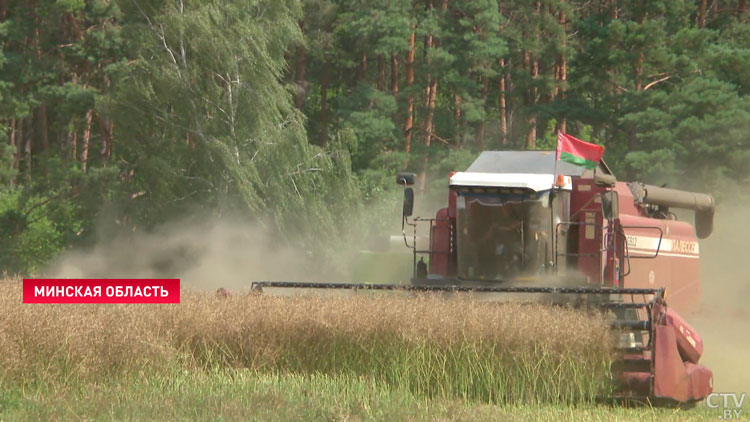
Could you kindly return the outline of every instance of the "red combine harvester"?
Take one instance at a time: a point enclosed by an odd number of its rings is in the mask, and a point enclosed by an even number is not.
[[[686,403],[701,400],[712,392],[712,371],[698,363],[703,350],[702,338],[675,312],[697,307],[700,295],[698,238],[706,238],[712,231],[714,204],[712,196],[637,183],[618,182],[604,162],[592,170],[562,162],[556,163],[555,151],[486,151],[464,172],[451,173],[447,207],[438,210],[434,218],[412,218],[414,195],[412,187],[405,187],[402,226],[412,226],[411,237],[404,232],[404,241],[413,253],[413,277],[409,284],[362,284],[255,282],[252,289],[287,288],[469,292],[480,300],[522,300],[577,304],[601,308],[616,315],[611,325],[617,332],[618,355],[611,368],[621,382],[617,398]],[[676,219],[670,208],[694,210],[696,227]],[[429,228],[429,249],[416,248],[418,226]],[[397,176],[398,184],[413,185],[414,174],[402,173]]]

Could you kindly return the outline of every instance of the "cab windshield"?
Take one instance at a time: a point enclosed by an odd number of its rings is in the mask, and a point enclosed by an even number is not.
[[[550,236],[552,225],[560,221],[559,217],[551,215],[549,205],[549,191],[537,192],[517,189],[512,193],[459,191],[457,206],[457,228],[458,274],[459,278],[495,281],[508,280],[526,274],[532,274],[547,271],[554,263],[552,240]]]

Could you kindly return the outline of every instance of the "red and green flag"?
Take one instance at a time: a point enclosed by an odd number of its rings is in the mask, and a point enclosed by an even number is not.
[[[580,140],[570,135],[558,131],[557,154],[557,160],[563,161],[590,169],[593,169],[597,167],[604,153],[604,147]]]

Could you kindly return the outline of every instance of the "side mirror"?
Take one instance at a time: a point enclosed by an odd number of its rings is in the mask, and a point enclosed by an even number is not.
[[[416,180],[416,176],[414,173],[402,172],[398,174],[396,180],[397,184],[409,186],[410,185],[414,185],[414,184]]]
[[[616,191],[608,190],[601,193],[601,198],[602,212],[605,219],[614,219],[619,217],[619,197]]]
[[[599,186],[614,187],[617,181],[614,175],[609,174],[605,174],[600,171],[594,170],[594,180],[595,184]]]
[[[414,198],[414,193],[413,189],[409,187],[404,190],[403,213],[403,217],[407,217],[411,216],[413,212]]]

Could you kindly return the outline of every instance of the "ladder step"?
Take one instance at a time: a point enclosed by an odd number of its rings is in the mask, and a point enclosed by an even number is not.
[[[614,320],[611,324],[611,328],[616,329],[626,329],[635,330],[646,331],[650,330],[650,321],[644,320]]]
[[[612,302],[604,303],[597,305],[604,308],[617,309],[634,309],[645,308],[649,303],[634,303]]]
[[[634,354],[641,353],[645,351],[651,350],[651,348],[647,346],[637,346],[635,347],[628,347],[616,348],[617,352],[624,354]]]
[[[614,372],[651,372],[651,359],[635,359],[622,359],[613,361],[611,365],[611,370]]]

